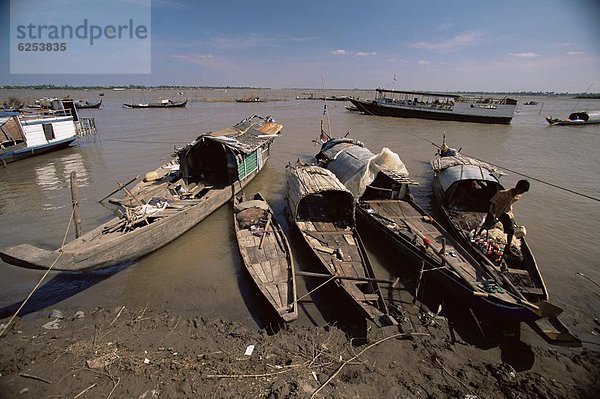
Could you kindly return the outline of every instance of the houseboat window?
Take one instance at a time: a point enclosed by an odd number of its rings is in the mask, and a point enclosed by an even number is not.
[[[47,141],[49,141],[55,139],[55,135],[54,133],[52,124],[48,123],[50,124],[42,124],[43,130]]]

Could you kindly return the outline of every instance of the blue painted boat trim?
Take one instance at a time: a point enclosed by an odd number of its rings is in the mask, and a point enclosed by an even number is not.
[[[40,145],[33,147],[28,147],[20,148],[14,151],[4,153],[0,155],[0,160],[6,162],[10,162],[52,151],[67,147],[77,138],[75,137],[70,137],[65,139],[55,141],[51,143]]]

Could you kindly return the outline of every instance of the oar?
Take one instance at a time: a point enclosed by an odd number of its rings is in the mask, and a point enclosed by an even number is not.
[[[119,182],[119,188],[118,188],[109,194],[104,197],[100,200],[97,202],[101,202],[108,198],[112,195],[123,189],[123,188],[137,180],[140,176],[141,175],[139,175],[134,178],[130,180],[124,184],[120,184]]]

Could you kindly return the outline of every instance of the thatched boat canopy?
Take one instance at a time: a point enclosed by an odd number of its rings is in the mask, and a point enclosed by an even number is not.
[[[268,158],[268,148],[284,126],[269,117],[265,118],[255,115],[241,121],[233,127],[214,132],[202,134],[190,144],[178,150],[177,154],[183,178],[188,184],[203,181],[216,186],[228,185],[242,179],[247,175],[261,166],[263,161]]]
[[[303,220],[334,221],[343,220],[354,226],[354,216],[355,204],[353,195],[335,176],[332,172],[315,165],[306,165],[299,163],[293,166],[289,166],[289,171],[287,183],[288,187],[288,206],[294,221]]]

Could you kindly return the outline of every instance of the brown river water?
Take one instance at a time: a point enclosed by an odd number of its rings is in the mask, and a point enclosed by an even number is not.
[[[122,109],[122,102],[146,102],[155,98],[182,98],[176,92],[106,91],[101,110],[81,110],[80,115],[95,117],[99,132],[94,139],[78,139],[78,146],[12,163],[0,170],[0,247],[28,243],[53,250],[61,245],[71,212],[69,180],[70,171],[77,172],[84,232],[114,217],[111,210],[97,201],[118,187],[116,181],[123,182],[155,168],[170,158],[174,146],[180,147],[204,132],[229,127],[251,114],[270,115],[284,124],[283,134],[272,144],[270,161],[245,190],[249,194],[259,191],[270,201],[280,222],[285,225],[285,165],[299,158],[308,159],[319,151],[312,141],[318,137],[323,101],[294,100],[301,90],[187,90],[188,108],[164,110]],[[573,127],[549,126],[542,117],[548,115],[565,117],[574,109],[600,110],[600,100],[580,100],[563,97],[536,98],[540,105],[526,106],[521,103],[532,99],[522,97],[511,125],[492,125],[366,116],[345,111],[346,102],[327,102],[333,135],[340,137],[350,130],[350,137],[363,141],[375,153],[385,146],[398,153],[419,186],[412,189],[418,203],[428,210],[433,210],[430,161],[437,150],[430,142],[440,143],[444,132],[449,144],[470,155],[553,184],[600,199],[600,125]],[[92,273],[52,273],[23,310],[27,314],[54,309],[73,310],[125,305],[134,308],[170,306],[186,314],[201,314],[245,321],[249,326],[262,326],[271,316],[242,266],[233,234],[231,205],[227,204],[175,242],[131,264]],[[600,308],[600,290],[578,272],[600,283],[600,203],[533,180],[531,189],[515,207],[518,222],[527,227],[529,241],[553,301],[565,309],[564,321],[585,340],[600,344],[600,339],[591,332]],[[12,314],[44,273],[16,267],[0,262],[0,319]],[[349,305],[332,288],[302,301],[298,323],[322,325],[334,321]],[[377,253],[386,249],[372,245],[367,247],[379,278],[394,277],[403,260]],[[44,96],[68,95],[92,101],[98,98],[98,91],[60,92],[2,90],[0,97],[14,95],[31,100]],[[318,271],[311,256],[295,234],[290,236],[299,269]],[[254,95],[271,100],[261,103],[236,103],[224,100]],[[299,296],[321,282],[298,278]],[[500,180],[508,187],[523,177],[510,172]],[[369,98],[373,92],[329,91],[329,95],[347,94]],[[74,228],[69,229],[68,240],[74,237]]]

